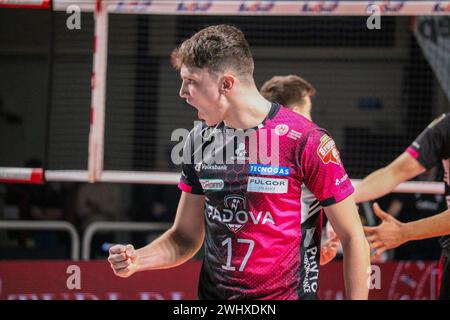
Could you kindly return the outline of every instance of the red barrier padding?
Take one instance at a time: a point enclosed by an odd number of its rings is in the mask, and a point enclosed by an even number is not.
[[[0,168],[0,183],[12,183],[35,184],[42,184],[44,181],[44,170],[41,168]]]
[[[150,271],[137,273],[129,278],[123,279],[114,275],[107,261],[85,262],[66,261],[58,262],[48,262],[23,261],[19,262],[0,262],[0,300],[118,300],[122,299],[141,300],[160,300],[197,299],[198,278],[201,266],[201,262],[189,262],[173,269]],[[370,284],[372,288],[369,295],[370,299],[385,300],[411,299],[418,300],[436,299],[438,261],[428,262],[418,261],[416,262],[399,262],[374,265],[371,274]],[[345,291],[342,270],[342,262],[333,262],[321,267],[320,298],[330,300],[343,299]]]
[[[0,0],[0,7],[30,9],[49,9],[50,7],[50,0]]]

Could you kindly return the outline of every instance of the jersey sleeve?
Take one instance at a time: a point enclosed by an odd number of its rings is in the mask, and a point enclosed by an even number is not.
[[[178,188],[183,191],[194,194],[204,194],[204,192],[198,177],[196,169],[196,165],[194,162],[194,149],[193,136],[196,131],[195,129],[190,132],[183,148],[183,159],[181,176],[180,180],[178,184]]]
[[[422,132],[405,151],[413,157],[423,166],[428,170],[432,168],[442,160],[448,158],[450,154],[450,114],[443,114],[428,125],[426,129]]]
[[[301,154],[300,164],[303,172],[303,179],[306,186],[314,195],[318,199],[322,206],[328,206],[342,201],[353,193],[354,189],[341,161],[335,142],[323,129],[314,129],[308,134],[307,139]]]

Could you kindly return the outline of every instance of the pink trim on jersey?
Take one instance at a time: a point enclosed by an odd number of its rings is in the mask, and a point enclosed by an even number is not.
[[[192,186],[190,186],[180,181],[178,185],[178,188],[185,192],[192,193]]]
[[[418,152],[411,147],[408,147],[406,150],[406,152],[410,154],[413,158],[417,159],[419,155]]]

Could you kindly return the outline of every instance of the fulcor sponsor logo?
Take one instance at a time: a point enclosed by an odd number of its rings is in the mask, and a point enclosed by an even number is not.
[[[234,232],[238,232],[242,228],[248,223],[253,223],[254,225],[270,223],[276,225],[272,214],[268,211],[264,212],[264,211],[255,212],[247,210],[246,201],[244,197],[239,195],[229,195],[224,198],[224,209],[220,210],[209,204],[206,205],[206,215],[210,220],[214,220],[224,224],[231,230]]]
[[[346,173],[342,178],[338,179],[338,177],[335,182],[335,185],[338,186],[342,183],[347,180],[348,176]]]
[[[220,179],[200,179],[200,182],[204,190],[222,190],[224,186],[224,181]]]
[[[312,12],[316,13],[327,12],[331,12],[335,11],[338,7],[339,5],[339,1],[337,0],[333,0],[335,1],[322,1],[308,2],[304,4],[301,8],[302,13],[303,12]]]
[[[433,12],[450,12],[450,3],[445,3],[447,4],[440,2],[442,1],[439,1],[434,5]]]
[[[248,180],[247,189],[248,192],[265,193],[275,193],[279,194],[282,193],[286,193],[288,189],[288,180],[286,179],[269,178],[255,177],[250,176]]]
[[[197,11],[203,12],[208,11],[211,7],[214,1],[210,0],[208,1],[182,1],[178,4],[177,11],[190,12],[199,12]]]
[[[289,176],[290,172],[290,168],[288,167],[282,167],[266,165],[258,164],[250,164],[250,174],[265,175],[287,176]]]
[[[404,1],[373,1],[368,4],[367,9],[369,9],[373,6],[377,6],[381,13],[392,13],[399,12],[404,6]]]
[[[335,142],[332,138],[325,134],[321,137],[320,141],[321,141],[317,150],[317,152],[319,156],[324,164],[328,164],[330,162],[340,165],[341,164],[340,159],[339,153],[336,147]]]
[[[274,0],[270,1],[243,1],[240,6],[239,9],[240,12],[270,12],[273,8],[275,4]]]
[[[289,130],[289,126],[285,124],[280,124],[276,126],[274,130],[275,132],[278,136],[282,136],[287,134]]]

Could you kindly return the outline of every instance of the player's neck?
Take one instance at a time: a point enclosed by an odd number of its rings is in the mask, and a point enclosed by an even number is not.
[[[231,97],[229,99],[229,107],[224,122],[226,126],[236,129],[246,129],[255,127],[264,121],[271,109],[271,103],[261,96],[255,86],[255,88],[242,89],[235,98]]]
[[[301,115],[311,121],[312,121],[311,114],[310,109],[309,111],[306,107],[299,105],[294,105],[291,110]]]

